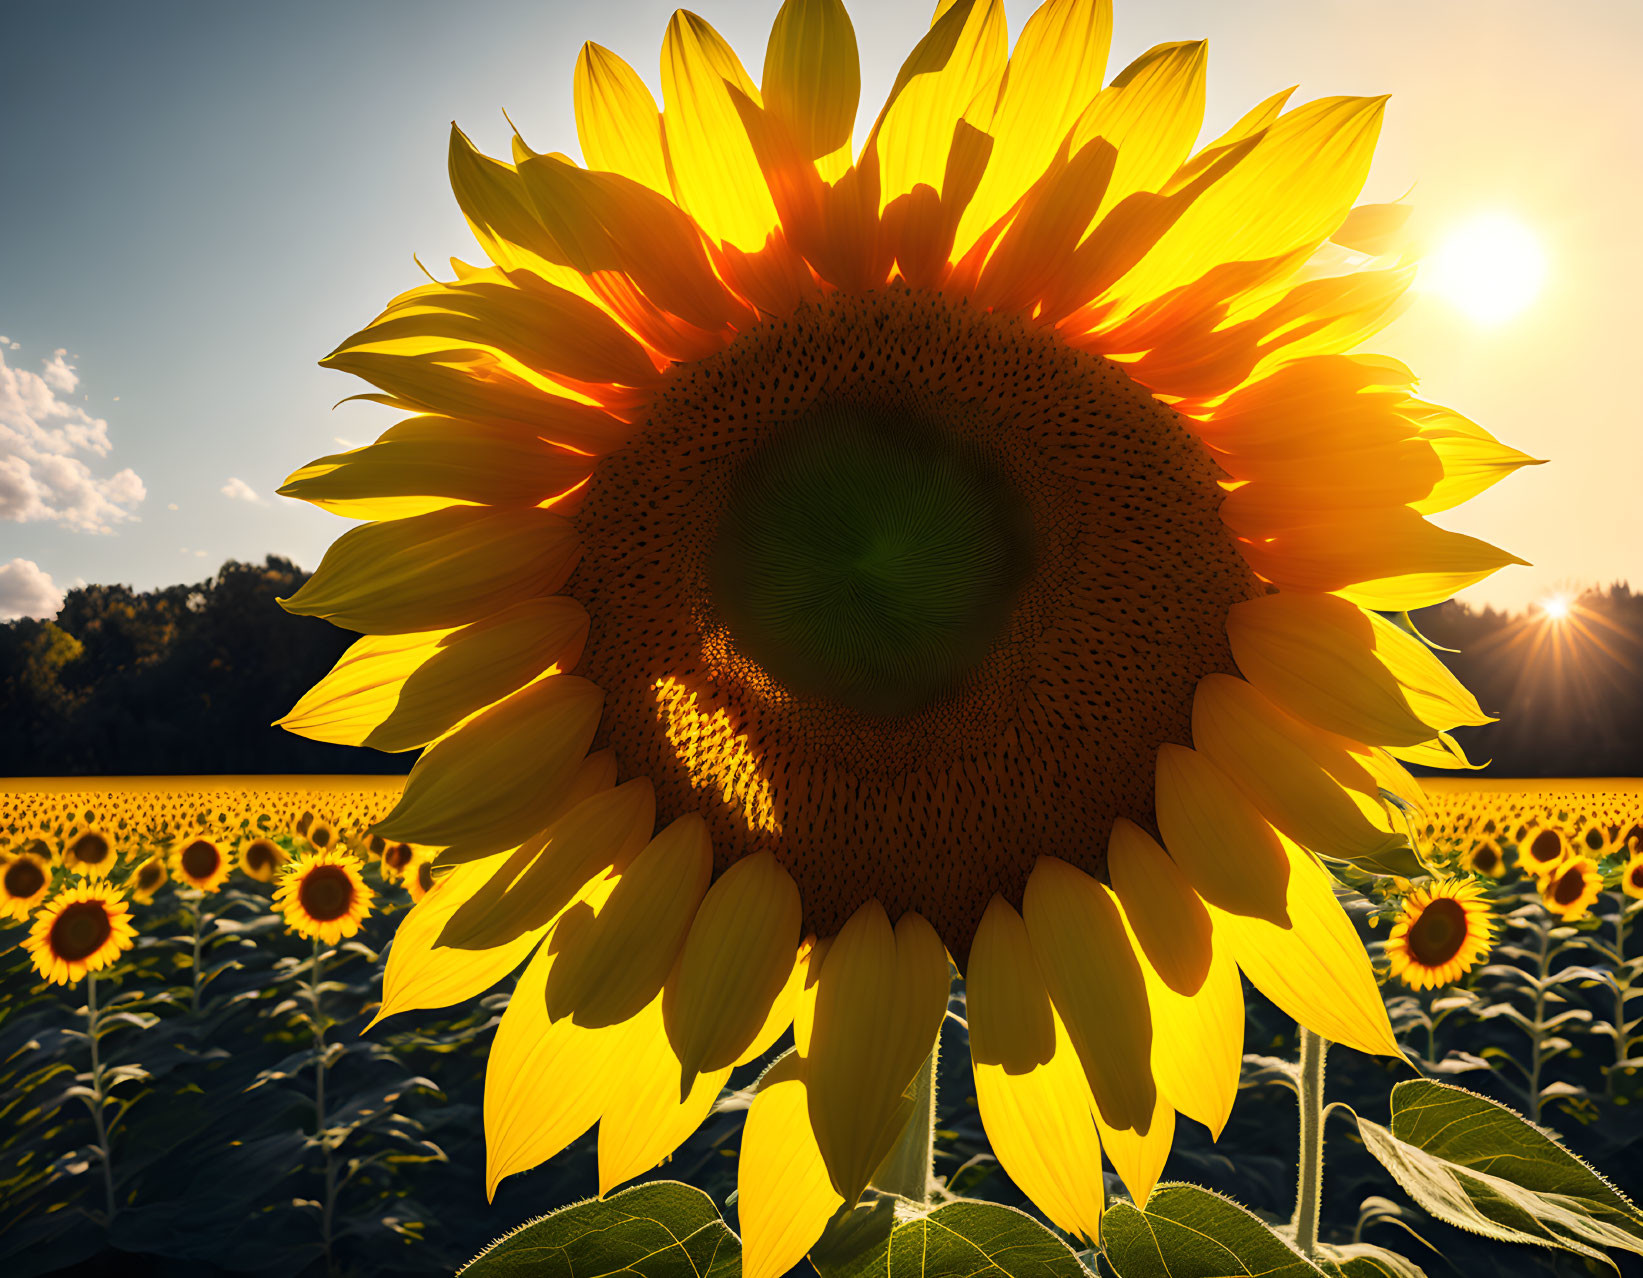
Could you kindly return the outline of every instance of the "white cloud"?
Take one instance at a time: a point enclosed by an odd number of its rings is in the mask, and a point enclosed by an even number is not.
[[[14,557],[7,564],[0,564],[0,622],[26,617],[51,618],[62,608],[64,594],[34,561]]]
[[[265,499],[245,481],[236,477],[230,477],[220,490],[223,495],[233,500],[242,501],[257,505],[265,504]]]
[[[109,533],[114,525],[135,517],[134,508],[146,498],[145,485],[129,467],[105,478],[94,475],[82,456],[105,457],[111,450],[106,421],[63,399],[79,385],[79,375],[62,347],[41,363],[41,374],[8,366],[3,352],[19,345],[0,337],[0,521],[21,522],[54,521],[76,531]]]
[[[174,502],[169,504],[168,502],[167,509],[174,512],[179,510],[179,505]]]

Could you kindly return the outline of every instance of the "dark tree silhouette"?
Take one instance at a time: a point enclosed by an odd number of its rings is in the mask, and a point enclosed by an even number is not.
[[[83,775],[285,773],[385,773],[406,771],[413,757],[311,742],[271,726],[331,665],[355,637],[317,619],[290,616],[274,600],[292,594],[309,575],[283,558],[270,556],[262,565],[230,561],[206,581],[140,593],[125,586],[88,586],[71,592],[54,621],[20,620],[0,629],[0,775]]]

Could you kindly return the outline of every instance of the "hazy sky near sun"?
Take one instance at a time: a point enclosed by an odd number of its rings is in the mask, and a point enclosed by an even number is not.
[[[0,11],[0,458],[0,615],[54,610],[57,592],[81,580],[145,587],[204,578],[225,558],[282,553],[311,568],[345,522],[272,494],[286,474],[312,457],[373,440],[397,415],[370,404],[331,405],[365,387],[314,363],[393,295],[422,281],[411,254],[443,273],[448,256],[479,257],[445,183],[447,129],[454,118],[483,150],[508,155],[507,110],[536,150],[577,154],[570,80],[579,45],[590,38],[624,55],[659,93],[658,52],[671,6],[646,0],[561,4],[508,0],[137,4],[14,1]],[[1430,293],[1370,346],[1412,363],[1427,397],[1458,408],[1522,450],[1550,459],[1436,522],[1498,542],[1535,564],[1503,571],[1467,597],[1516,608],[1556,588],[1625,578],[1643,586],[1643,436],[1633,384],[1643,352],[1643,256],[1636,222],[1643,192],[1643,8],[1633,0],[1577,0],[1558,6],[1502,0],[1117,0],[1109,77],[1156,42],[1209,38],[1207,137],[1277,88],[1299,83],[1297,99],[1337,94],[1393,94],[1365,200],[1411,199],[1432,234],[1480,213],[1507,213],[1534,230],[1550,264],[1544,292],[1525,314],[1487,328]],[[852,10],[864,59],[861,140],[901,60],[928,24],[930,4],[884,0]],[[702,0],[703,8],[757,77],[776,0]],[[1012,39],[1031,8],[1008,4]]]

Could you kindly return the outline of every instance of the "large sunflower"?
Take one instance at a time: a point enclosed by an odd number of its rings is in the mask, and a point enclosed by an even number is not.
[[[583,164],[515,142],[511,163],[486,157],[454,131],[449,164],[457,200],[491,262],[409,291],[324,361],[375,384],[369,398],[414,413],[374,444],[304,466],[281,491],[367,523],[343,535],[287,607],[366,634],[282,722],[318,740],[424,752],[378,835],[441,848],[453,871],[406,916],[390,954],[382,1014],[461,1001],[530,958],[491,1052],[485,1109],[490,1183],[549,1158],[597,1121],[604,1190],[656,1165],[702,1120],[730,1072],[793,1030],[798,1054],[761,1088],[745,1127],[739,1206],[752,1278],[780,1273],[805,1253],[836,1206],[857,1197],[898,1136],[947,1005],[949,958],[965,975],[979,1105],[1002,1164],[1059,1225],[1096,1235],[1102,1147],[1139,1199],[1152,1186],[1180,1111],[1220,1131],[1236,1091],[1243,1021],[1239,969],[1298,1021],[1366,1052],[1396,1052],[1367,958],[1316,857],[1374,858],[1405,844],[1382,793],[1417,794],[1399,759],[1458,763],[1448,729],[1488,719],[1418,637],[1382,616],[1437,602],[1513,557],[1426,522],[1528,461],[1458,414],[1413,397],[1413,374],[1395,359],[1345,353],[1395,315],[1412,271],[1376,258],[1400,210],[1352,208],[1376,143],[1383,98],[1270,99],[1201,148],[1205,46],[1156,47],[1102,87],[1111,17],[1105,0],[1050,0],[1010,46],[997,2],[944,1],[858,151],[856,34],[838,0],[788,0],[776,18],[759,85],[707,22],[680,11],[663,41],[661,112],[634,70],[589,44],[574,75]]]

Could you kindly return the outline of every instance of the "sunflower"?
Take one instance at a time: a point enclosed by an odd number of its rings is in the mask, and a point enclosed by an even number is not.
[[[1643,899],[1643,843],[1634,843],[1632,851],[1621,872],[1621,889],[1626,896]]]
[[[289,854],[275,841],[266,837],[257,837],[245,840],[239,851],[238,860],[241,870],[249,877],[260,882],[269,883],[290,859]]]
[[[1460,859],[1461,867],[1467,871],[1491,878],[1498,879],[1504,874],[1506,866],[1505,857],[1498,843],[1493,839],[1481,839],[1463,851]]]
[[[122,891],[103,881],[91,880],[68,886],[40,909],[23,944],[30,952],[36,972],[53,984],[69,984],[111,965],[120,953],[132,947],[136,933]]]
[[[385,844],[380,855],[380,868],[385,878],[397,880],[403,876],[415,858],[415,850],[408,844],[401,841],[389,844]]]
[[[457,200],[491,262],[406,292],[323,362],[375,384],[369,397],[414,414],[371,444],[300,468],[281,491],[366,523],[343,535],[286,607],[364,633],[281,723],[305,737],[422,754],[377,835],[441,848],[452,874],[409,913],[390,952],[382,1014],[469,997],[529,958],[488,1060],[488,1184],[545,1160],[599,1120],[602,1190],[654,1167],[703,1119],[727,1076],[793,1026],[799,1054],[752,1104],[738,1190],[750,1278],[779,1274],[801,1259],[837,1206],[856,1199],[907,1124],[906,1094],[945,1016],[950,959],[966,977],[980,1111],[1005,1169],[1060,1226],[1094,1238],[1102,1199],[1089,1174],[1104,1147],[1138,1201],[1147,1197],[1181,1112],[1219,1132],[1237,1089],[1244,972],[1283,1009],[1335,1042],[1397,1053],[1367,957],[1314,856],[1371,860],[1407,843],[1382,793],[1419,797],[1401,761],[1463,766],[1448,729],[1489,719],[1419,638],[1382,616],[1438,602],[1514,557],[1426,522],[1529,461],[1454,411],[1417,399],[1408,367],[1349,350],[1396,315],[1412,270],[1379,257],[1398,210],[1352,208],[1375,147],[1383,98],[1269,98],[1201,148],[1205,45],[1164,44],[1102,86],[1111,18],[1105,0],[1050,0],[1010,45],[997,0],[944,0],[858,151],[856,35],[839,0],[787,0],[756,83],[709,23],[680,11],[663,40],[661,111],[632,67],[595,44],[582,49],[573,93],[585,167],[515,139],[511,163],[488,158],[453,131],[449,163]]]
[[[32,852],[18,851],[6,857],[0,864],[0,918],[25,919],[44,898],[50,888],[52,873],[49,861]]]
[[[1544,881],[1573,852],[1562,829],[1554,825],[1547,825],[1533,832],[1526,842],[1519,845],[1518,863],[1532,872],[1538,880]]]
[[[337,843],[337,832],[335,827],[323,819],[317,819],[310,824],[305,835],[309,844],[317,851],[325,851],[334,847]]]
[[[150,904],[156,894],[169,878],[164,856],[155,854],[148,857],[137,866],[130,879],[133,900],[144,905]]]
[[[184,838],[174,853],[173,866],[175,877],[190,886],[208,894],[216,892],[226,879],[230,869],[230,862],[218,842],[203,835]]]
[[[432,890],[438,879],[434,872],[432,859],[418,858],[404,877],[405,883],[414,902],[420,902]]]
[[[1601,860],[1616,846],[1607,829],[1600,823],[1594,821],[1581,830],[1576,842],[1584,854],[1595,860]]]
[[[283,869],[274,900],[275,907],[283,914],[288,925],[302,935],[330,944],[359,932],[361,921],[370,914],[372,894],[362,878],[354,858],[336,850],[303,853]]]
[[[1549,912],[1559,915],[1565,923],[1573,922],[1586,915],[1602,891],[1603,879],[1592,859],[1582,854],[1569,857],[1540,882],[1542,903]]]
[[[1455,878],[1416,888],[1405,897],[1403,906],[1385,945],[1392,975],[1416,991],[1453,984],[1487,954],[1493,940],[1495,924],[1481,886],[1471,879]]]
[[[118,860],[114,841],[108,833],[97,827],[70,831],[63,843],[62,863],[72,871],[87,877],[98,878],[106,876]]]

